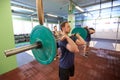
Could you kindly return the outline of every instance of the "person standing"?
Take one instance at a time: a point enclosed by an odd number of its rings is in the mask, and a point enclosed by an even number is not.
[[[79,51],[78,46],[83,44],[87,44],[86,43],[83,39],[79,34],[75,34],[71,36],[68,36],[69,32],[70,32],[71,28],[69,24],[69,22],[65,21],[67,22],[63,22],[60,26],[62,33],[62,38],[61,36],[59,43],[58,41],[58,45],[61,51],[61,56],[59,62],[59,79],[62,80],[69,80],[70,77],[74,76],[74,67],[75,69],[74,62],[74,55],[75,53],[79,53]]]

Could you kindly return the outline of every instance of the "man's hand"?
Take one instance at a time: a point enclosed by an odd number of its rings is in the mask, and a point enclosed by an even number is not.
[[[69,38],[69,36],[63,33],[62,32],[60,39],[62,41],[68,38]]]
[[[80,34],[76,33],[75,35],[77,38],[81,37]]]
[[[68,36],[64,35],[62,36],[61,36],[60,40],[62,41],[66,39],[67,37]]]
[[[77,39],[75,43],[79,46],[82,45],[83,45],[87,44],[86,43],[84,39],[80,36],[81,35],[77,33],[77,34],[74,35],[78,38]]]

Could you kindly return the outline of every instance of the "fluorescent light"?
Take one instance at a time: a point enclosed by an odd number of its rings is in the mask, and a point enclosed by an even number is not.
[[[82,14],[85,16],[88,16],[88,14],[86,13]]]
[[[85,13],[82,15],[87,16],[92,16],[88,13]]]
[[[35,12],[36,11],[25,8],[13,6],[10,8],[13,10],[23,10],[31,12]]]
[[[58,16],[51,14],[46,14],[49,16],[54,17],[58,17]]]
[[[84,10],[78,6],[76,6],[74,7],[82,12],[84,12]]]
[[[17,15],[12,15],[13,18],[23,18],[21,16]]]

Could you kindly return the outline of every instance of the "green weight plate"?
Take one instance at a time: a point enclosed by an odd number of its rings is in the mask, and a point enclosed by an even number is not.
[[[71,33],[73,34],[78,33],[80,34],[83,39],[86,39],[87,35],[87,31],[83,28],[74,28]]]
[[[38,48],[32,49],[33,54],[38,62],[42,64],[49,64],[53,61],[55,56],[56,56],[56,42],[54,37],[51,31],[47,28],[41,25],[38,25],[34,27],[30,35],[30,44],[34,44],[39,41],[43,44],[42,45],[41,48]]]

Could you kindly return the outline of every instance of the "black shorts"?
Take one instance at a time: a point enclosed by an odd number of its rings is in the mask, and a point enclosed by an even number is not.
[[[64,68],[59,67],[59,76],[60,80],[69,80],[70,75],[71,77],[74,76],[74,64],[73,66],[67,69],[62,69]]]

